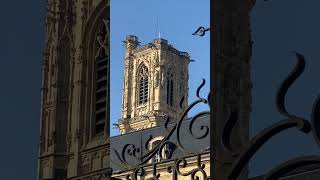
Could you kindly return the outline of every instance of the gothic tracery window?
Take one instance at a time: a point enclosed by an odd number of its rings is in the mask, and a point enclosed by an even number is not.
[[[169,142],[169,143],[164,144],[163,147],[159,148],[157,152],[154,156],[152,160],[155,163],[163,161],[161,160],[166,160],[171,158],[171,155],[174,150],[174,144]],[[152,148],[155,148],[160,142],[161,144],[161,140],[157,140],[152,143]]]
[[[174,88],[173,78],[173,74],[170,68],[167,74],[167,104],[171,106],[173,106],[173,96],[174,90],[173,92]]]
[[[105,127],[107,112],[106,106],[107,104],[107,83],[108,77],[107,70],[108,66],[107,49],[106,45],[107,43],[107,22],[103,19],[102,22],[99,26],[99,27],[96,38],[96,44],[95,67],[95,120],[95,134],[98,134],[103,132]]]
[[[153,159],[153,162],[160,162],[162,160],[161,157],[161,152],[162,151],[158,150]],[[158,140],[153,143],[153,148],[157,146],[161,141],[162,140]]]
[[[142,65],[139,71],[139,94],[138,98],[139,105],[144,104],[148,102],[148,70],[146,66],[144,65]]]

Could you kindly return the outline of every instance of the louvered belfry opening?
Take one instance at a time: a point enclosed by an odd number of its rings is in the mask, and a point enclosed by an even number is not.
[[[170,68],[167,74],[167,104],[171,106],[173,106],[173,97],[174,89],[173,85],[174,87],[173,78],[173,73],[170,71],[172,71]]]
[[[148,74],[147,76],[148,71],[147,67],[144,65],[142,65],[142,66],[139,73],[139,105],[144,104],[148,102]]]
[[[95,103],[95,134],[98,134],[103,132],[105,127],[106,117],[107,94],[107,69],[108,63],[107,63],[106,40],[106,25],[104,21],[101,25],[97,34],[97,42],[98,48],[95,67],[96,67],[96,81],[95,86],[96,84],[95,90],[96,88],[95,94],[96,92]]]

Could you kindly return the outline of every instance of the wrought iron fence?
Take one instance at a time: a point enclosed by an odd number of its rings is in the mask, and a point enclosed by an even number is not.
[[[199,103],[207,104],[210,108],[210,92],[207,98],[200,97],[201,88],[206,84],[204,79],[196,91],[197,100],[191,103],[181,116],[179,120],[173,124],[173,128],[169,129],[168,126],[170,119],[168,116],[164,127],[167,131],[166,136],[154,148],[143,155],[139,156],[141,149],[137,148],[135,144],[126,144],[121,151],[111,148],[114,152],[117,158],[129,173],[125,176],[127,180],[135,180],[139,179],[158,180],[161,176],[157,169],[161,165],[166,165],[167,173],[172,175],[172,180],[177,180],[179,176],[190,176],[191,180],[207,179],[213,179],[214,175],[210,175],[204,170],[205,166],[202,160],[202,155],[211,153],[209,148],[202,149],[202,153],[196,153],[187,149],[181,141],[180,130],[181,132],[181,125],[190,110]],[[276,95],[276,105],[280,114],[284,116],[284,119],[263,130],[250,140],[250,142],[241,153],[233,164],[231,170],[228,175],[228,180],[235,180],[239,178],[241,172],[245,169],[253,155],[263,147],[263,145],[275,136],[282,132],[292,128],[296,128],[303,133],[312,133],[316,143],[320,146],[320,96],[315,100],[311,116],[311,121],[287,111],[285,104],[286,95],[290,87],[299,77],[303,72],[305,68],[305,60],[304,55],[294,52],[297,58],[297,63],[294,69],[282,83]],[[299,168],[310,165],[320,165],[320,156],[316,155],[306,156],[293,159],[283,163],[274,168],[267,173],[263,179],[270,180],[278,179],[284,175]],[[169,159],[161,162],[151,163],[150,160],[158,153],[164,151],[164,147],[169,143],[173,143],[180,149],[184,151],[188,156],[181,157],[174,159]],[[209,136],[209,126],[200,126],[200,129],[196,129],[202,134],[196,134],[193,126],[197,119],[202,116],[209,115],[211,111],[203,111],[196,114],[190,121],[188,131],[194,139],[201,139]],[[224,147],[232,152],[234,150],[228,145],[231,137],[232,129],[234,118],[229,117],[226,124],[223,128],[223,134],[221,141]],[[182,169],[187,167],[189,157],[195,157],[196,166],[184,173]],[[211,29],[200,27],[193,35],[204,36],[206,32]],[[133,157],[140,162],[133,165],[127,161],[127,156]],[[177,141],[170,140],[170,137],[176,133]],[[152,169],[148,175],[146,168]],[[182,105],[183,97],[180,102],[180,109]],[[168,154],[173,152],[164,152]]]
[[[158,180],[161,175],[158,171],[158,166],[165,166],[167,174],[171,176],[173,180],[177,180],[179,176],[190,176],[191,180],[205,179],[206,180],[210,179],[210,177],[204,169],[206,165],[203,161],[203,157],[209,154],[209,140],[205,149],[197,149],[196,153],[193,149],[188,149],[181,140],[181,129],[183,122],[187,120],[187,113],[200,103],[209,105],[210,104],[209,100],[210,92],[207,98],[200,97],[200,92],[206,82],[204,78],[197,89],[196,94],[197,99],[190,104],[180,117],[179,120],[169,124],[172,121],[168,115],[163,126],[166,131],[165,137],[154,147],[149,151],[147,147],[152,136],[150,136],[148,141],[146,141],[143,147],[147,152],[141,156],[141,150],[135,143],[129,143],[123,146],[122,150],[111,148],[111,150],[115,155],[116,160],[111,159],[111,163],[114,163],[123,167],[125,172],[129,172],[126,176],[126,180],[133,180],[144,179],[148,176],[147,180]],[[196,126],[197,120],[202,117],[210,115],[210,110],[206,111],[201,111],[191,118],[189,118],[188,131],[191,137],[197,140],[203,139],[209,136],[209,125],[204,125]],[[170,158],[173,152],[165,149],[166,145],[169,145],[174,144],[176,148],[182,151],[184,155],[183,157]],[[169,158],[160,162],[151,161],[157,154],[160,155],[160,159],[165,159],[162,154],[166,154]],[[193,164],[192,169],[187,171],[183,171],[184,167],[186,169],[192,160]],[[136,159],[138,163],[131,163],[128,161],[128,157]],[[182,98],[180,102],[180,108],[182,109],[184,98]],[[146,173],[148,168],[150,169],[151,166],[152,168],[150,175]],[[172,135],[175,135],[176,139],[172,140]]]
[[[303,133],[309,134],[308,133],[312,132],[315,142],[320,145],[320,96],[314,101],[312,112],[310,117],[311,121],[287,111],[285,104],[286,94],[291,86],[300,76],[304,72],[305,66],[305,59],[303,55],[297,52],[294,52],[297,59],[297,63],[295,67],[285,80],[281,84],[276,95],[276,105],[279,113],[284,116],[284,119],[264,129],[251,139],[249,144],[245,148],[242,153],[238,156],[235,162],[233,162],[232,167],[227,177],[228,180],[235,180],[239,178],[241,173],[247,166],[250,160],[263,145],[275,136],[284,131],[286,131],[292,128],[296,128]],[[265,180],[273,180],[278,179],[286,174],[294,171],[300,168],[312,165],[320,165],[320,155],[310,155],[296,158],[287,161],[270,170],[264,177]],[[228,145],[231,139],[232,128],[238,119],[232,118],[230,113],[222,132],[221,142],[224,147],[231,152],[235,151]],[[193,35],[204,36],[206,32],[210,30],[211,28],[200,27]]]
[[[300,131],[304,133],[308,133],[312,132],[316,143],[320,144],[320,124],[319,120],[320,114],[320,98],[316,99],[313,106],[313,110],[311,116],[311,122],[304,118],[296,115],[287,111],[285,104],[286,95],[290,87],[303,72],[305,67],[305,60],[304,56],[296,52],[294,52],[297,58],[297,63],[294,69],[282,83],[277,93],[276,98],[276,105],[278,110],[280,114],[284,116],[284,120],[279,121],[271,126],[266,128],[253,137],[249,144],[233,164],[233,166],[228,176],[228,180],[233,180],[237,179],[242,171],[246,166],[255,153],[267,142],[272,138],[277,135],[281,132],[285,131],[291,128],[296,128]],[[295,158],[284,163],[274,168],[267,173],[264,178],[266,180],[272,180],[277,179],[284,175],[297,169],[305,166],[318,164],[320,166],[320,156],[317,155],[313,156],[306,156]],[[229,127],[231,123],[227,123],[224,129],[224,134],[227,134],[221,140],[225,147],[228,149],[231,148],[227,146],[228,136],[231,132]]]

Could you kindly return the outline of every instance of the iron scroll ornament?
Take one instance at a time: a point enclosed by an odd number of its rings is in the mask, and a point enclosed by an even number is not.
[[[201,27],[200,27],[191,35],[205,36],[206,32],[211,30],[210,26],[209,28]]]
[[[255,153],[268,141],[273,137],[279,133],[295,127],[299,130],[304,133],[309,133],[312,131],[315,140],[318,145],[320,145],[320,120],[319,122],[320,114],[320,96],[315,100],[311,116],[311,123],[307,120],[303,118],[288,112],[285,105],[285,100],[288,90],[291,86],[296,80],[303,72],[305,67],[305,60],[304,56],[296,52],[294,52],[297,58],[297,63],[294,69],[282,83],[277,93],[276,99],[276,103],[279,113],[286,117],[285,119],[274,124],[270,127],[266,128],[259,133],[251,140],[249,145],[246,148],[240,155],[233,164],[231,170],[228,175],[228,180],[233,180],[237,179]],[[279,165],[273,169],[268,172],[264,178],[266,180],[272,180],[277,179],[285,174],[304,166],[313,165],[317,164],[320,165],[320,156],[316,155],[312,156],[306,156],[290,160]],[[228,147],[228,140],[233,129],[229,127],[233,125],[233,122],[227,122],[224,128],[222,142],[226,149],[233,151],[229,145]]]
[[[201,89],[203,88],[206,82],[204,78],[196,91],[196,95],[197,99],[190,104],[183,112],[178,120],[178,121],[171,123],[172,128],[169,128],[170,117],[166,117],[166,120],[163,126],[166,131],[167,131],[165,137],[154,147],[145,154],[140,156],[141,149],[134,144],[130,143],[123,146],[122,150],[119,151],[113,148],[111,148],[115,155],[115,156],[120,163],[115,162],[111,158],[111,162],[123,167],[128,170],[133,172],[127,175],[126,179],[135,180],[146,176],[146,172],[145,167],[150,166],[150,160],[159,152],[162,152],[166,144],[174,144],[178,148],[183,151],[186,155],[183,157],[179,157],[175,159],[170,159],[166,160],[156,163],[151,164],[153,168],[153,174],[151,178],[148,178],[148,180],[159,180],[160,175],[157,171],[157,166],[162,163],[170,163],[167,168],[167,172],[172,174],[173,179],[176,180],[178,176],[190,176],[191,180],[195,180],[199,179],[207,180],[211,179],[204,170],[205,166],[202,162],[202,155],[209,153],[209,145],[205,149],[197,150],[201,152],[201,153],[194,152],[186,147],[181,140],[181,129],[182,123],[186,120],[188,112],[200,103],[208,105],[209,109],[211,104],[210,99],[210,92],[206,99],[200,96]],[[197,140],[209,137],[209,132],[210,130],[208,125],[201,125],[200,127],[196,127],[195,125],[198,119],[203,116],[210,115],[210,111],[201,111],[191,118],[190,119],[190,123],[187,130],[191,137]],[[196,167],[188,172],[180,171],[184,168],[189,164],[186,159],[192,157],[196,157]],[[131,165],[127,158],[128,156],[135,159],[140,163]],[[145,143],[143,147],[148,150],[148,145],[150,141],[153,138],[151,134],[148,139]],[[184,98],[182,97],[179,104],[180,109],[183,109],[183,104]],[[175,135],[176,139],[175,141],[171,140],[172,135]],[[159,154],[163,160],[162,153]],[[200,173],[202,178],[199,177]],[[170,153],[169,151],[164,153]]]

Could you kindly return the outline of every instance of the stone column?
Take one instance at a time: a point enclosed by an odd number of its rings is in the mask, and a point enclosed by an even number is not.
[[[211,143],[213,152],[211,154],[211,164],[213,164],[211,174],[215,179],[222,180],[227,180],[227,176],[231,169],[232,165],[249,141],[249,120],[251,108],[251,90],[250,69],[251,47],[251,39],[249,23],[250,19],[249,15],[254,2],[253,0],[214,0],[212,4],[211,13],[211,28],[212,26],[211,41],[213,46],[211,52],[211,71],[213,79],[211,84],[212,94],[212,102]],[[235,122],[233,128],[231,129],[228,137],[229,141],[223,145],[222,136],[224,127],[227,121]],[[240,180],[248,179],[248,172],[246,168],[239,178]]]

